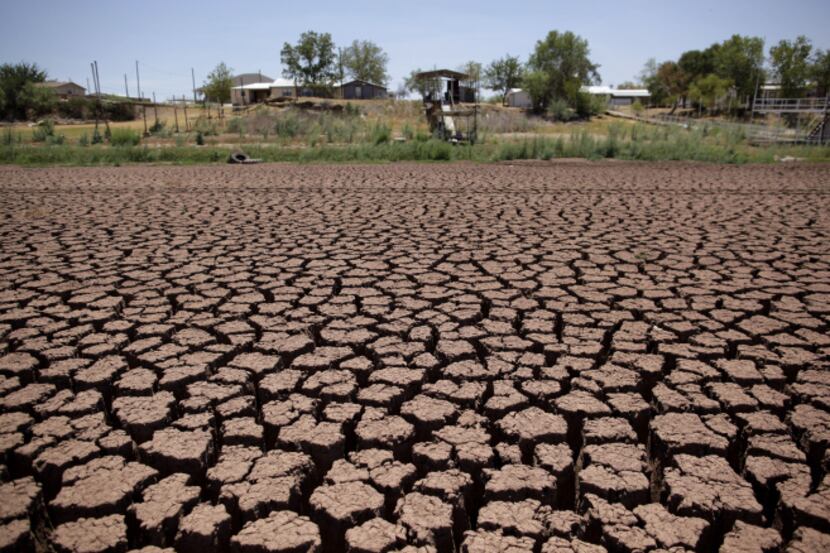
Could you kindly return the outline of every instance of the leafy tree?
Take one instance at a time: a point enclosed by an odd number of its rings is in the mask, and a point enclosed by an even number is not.
[[[422,96],[425,96],[430,90],[430,82],[418,79],[416,76],[424,70],[418,68],[411,71],[404,81],[404,86],[408,92]]]
[[[471,60],[459,67],[459,71],[468,75],[470,77],[465,82],[466,86],[475,87],[481,80],[483,72],[483,68],[481,63]]]
[[[718,76],[714,74],[709,74],[694,81],[689,88],[689,98],[694,102],[704,107],[708,110],[714,110],[727,94],[733,85],[733,81]]]
[[[17,64],[7,64],[0,65],[0,90],[4,99],[3,106],[0,116],[6,119],[25,119],[28,105],[21,103],[19,96],[26,84],[46,81],[46,73],[35,64],[29,64],[22,62]]]
[[[773,77],[780,83],[782,94],[786,97],[795,97],[803,95],[807,81],[811,76],[811,65],[810,60],[812,52],[812,43],[804,36],[799,36],[794,41],[782,40],[770,49],[770,59]]]
[[[642,84],[632,81],[625,81],[619,84],[615,87],[618,89],[626,90],[643,88]]]
[[[705,50],[692,50],[684,52],[677,61],[678,65],[687,77],[689,83],[694,82],[697,78],[702,77],[714,72],[714,49],[708,48]]]
[[[722,43],[714,45],[710,48],[713,58],[714,73],[723,78],[732,80],[740,98],[750,97],[754,94],[756,85],[763,84],[764,43],[763,38],[735,35]]]
[[[819,50],[815,53],[811,69],[811,78],[815,83],[817,90],[818,96],[827,96],[830,92],[830,50]]]
[[[484,70],[484,83],[486,87],[497,92],[502,102],[503,102],[507,92],[512,88],[518,87],[522,80],[524,72],[524,67],[518,57],[507,55],[505,57],[492,61]]]
[[[53,90],[39,85],[30,81],[25,83],[19,92],[16,99],[18,106],[24,110],[27,118],[34,119],[53,112],[57,104],[57,97]]]
[[[320,89],[330,87],[332,83],[338,77],[334,44],[330,33],[317,33],[313,31],[303,32],[295,46],[285,42],[281,51],[281,60],[283,67],[283,76],[294,80],[304,86]]]
[[[598,66],[589,59],[590,49],[586,40],[569,31],[565,32],[551,31],[544,39],[537,42],[528,64],[532,77],[532,86],[527,88],[536,109],[545,109],[553,98],[563,98],[572,106],[576,106],[580,89],[583,85],[589,85],[599,81]]]
[[[232,70],[223,62],[221,62],[208,74],[203,86],[204,95],[207,100],[224,104],[231,100],[231,88],[233,87]]]
[[[356,41],[342,51],[342,63],[346,71],[352,78],[377,84],[385,85],[388,81],[387,66],[389,57],[381,47],[369,41]]]
[[[679,99],[686,93],[688,80],[685,74],[677,62],[667,61],[657,65],[653,59],[647,62],[647,66],[644,70],[644,82],[650,93],[651,98],[654,103],[663,105],[672,104],[672,112],[677,107]]]

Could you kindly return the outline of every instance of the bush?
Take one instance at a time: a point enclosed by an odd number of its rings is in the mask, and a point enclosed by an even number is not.
[[[131,121],[136,119],[135,106],[132,102],[107,102],[102,105],[106,119],[113,121]]]
[[[559,98],[550,102],[548,109],[548,115],[556,121],[566,122],[574,119],[575,113],[564,99]]]
[[[149,128],[149,132],[152,134],[157,134],[161,132],[165,127],[165,122],[162,121],[157,119]]]
[[[89,137],[86,132],[79,138],[78,142],[79,146],[83,146],[84,147],[88,146],[90,142]]]
[[[57,108],[57,112],[61,117],[71,119],[88,119],[93,107],[92,102],[85,98],[75,97],[58,103]]]
[[[370,142],[376,145],[387,143],[391,140],[391,131],[390,127],[386,123],[378,122],[372,127],[371,132],[371,138]]]
[[[32,133],[32,138],[31,136],[33,142],[46,142],[48,138],[54,136],[54,121],[50,119],[46,119],[40,123],[37,127],[35,127]]]
[[[111,131],[110,142],[111,146],[117,146],[121,147],[126,146],[135,146],[139,144],[141,140],[141,136],[138,132],[131,129],[117,128]]]
[[[198,131],[196,135],[195,141],[198,146],[203,146],[205,143],[204,137],[202,132]]]

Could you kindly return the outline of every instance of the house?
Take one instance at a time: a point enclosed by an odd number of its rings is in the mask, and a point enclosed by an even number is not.
[[[528,109],[532,107],[532,100],[528,92],[519,88],[512,88],[506,93],[504,101],[507,106]]]
[[[241,86],[235,86],[231,88],[231,103],[236,106],[243,105],[247,105],[264,102],[269,99],[271,92],[271,82],[257,82]]]
[[[352,80],[341,85],[340,90],[340,98],[348,100],[359,100],[383,98],[387,97],[387,90],[385,86],[361,80]]]
[[[65,99],[75,97],[84,97],[86,89],[83,87],[71,81],[44,81],[46,82],[36,83],[36,86],[50,89],[59,97]]]
[[[232,77],[233,82],[233,86],[243,86],[255,83],[268,83],[273,82],[272,78],[259,72],[255,73],[246,73],[237,75]]]
[[[628,106],[634,104],[637,100],[642,103],[647,102],[650,97],[650,92],[646,89],[618,89],[607,86],[589,86],[582,89],[590,95],[604,96],[608,96],[608,103],[610,107]]]

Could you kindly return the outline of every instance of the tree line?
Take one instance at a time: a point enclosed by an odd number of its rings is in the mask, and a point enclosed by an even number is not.
[[[826,96],[830,88],[830,50],[815,50],[807,37],[800,36],[793,40],[781,40],[770,48],[768,59],[764,54],[764,40],[759,37],[734,35],[728,39],[702,50],[690,50],[683,53],[677,59],[657,63],[655,59],[648,60],[640,76],[642,83],[650,91],[652,103],[676,109],[680,104],[689,102],[695,106],[712,110],[724,108],[736,111],[743,109],[766,82],[780,85],[779,97],[801,98],[811,89],[819,96]]]

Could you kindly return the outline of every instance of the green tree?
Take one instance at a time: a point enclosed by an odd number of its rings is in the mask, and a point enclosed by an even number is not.
[[[285,42],[281,52],[281,60],[283,67],[283,76],[292,79],[299,84],[319,90],[329,88],[337,78],[338,71],[334,44],[330,33],[317,33],[313,31],[303,32],[295,46]]]
[[[233,87],[232,70],[223,62],[221,62],[208,74],[203,86],[204,95],[207,100],[224,104],[230,101],[231,95],[231,88]]]
[[[504,57],[493,61],[485,68],[483,74],[485,86],[490,89],[496,91],[503,103],[507,92],[512,88],[518,87],[522,80],[524,73],[524,68],[519,58],[508,54]]]
[[[422,69],[418,68],[411,71],[404,81],[404,88],[410,93],[417,94],[424,97],[430,90],[430,82],[422,80],[417,78],[417,75],[423,71]]]
[[[20,95],[26,83],[37,83],[46,81],[46,73],[35,64],[29,64],[22,62],[17,64],[7,64],[0,65],[0,89],[4,98],[4,105],[0,115],[5,119],[25,119],[27,115],[26,111],[28,107],[25,102],[21,102]]]
[[[811,78],[815,83],[818,95],[823,96],[830,94],[830,50],[819,50],[815,53],[811,69]]]
[[[542,40],[538,41],[528,63],[529,69],[532,73],[533,85],[527,88],[536,109],[545,109],[553,98],[563,98],[572,106],[576,106],[580,89],[583,85],[589,85],[599,81],[598,68],[589,58],[590,51],[588,41],[569,31],[565,32],[552,31]]]
[[[53,112],[57,105],[57,97],[53,90],[39,85],[33,82],[27,82],[18,93],[17,98],[18,105],[24,109],[27,118],[32,119],[38,118]]]
[[[369,41],[362,41],[354,40],[352,44],[344,49],[342,53],[342,63],[346,71],[351,78],[378,84],[385,85],[388,81],[387,66],[389,57],[381,47]]]
[[[680,98],[686,94],[688,79],[678,63],[673,61],[667,61],[658,65],[652,58],[647,63],[643,73],[644,83],[648,89],[653,103],[660,105],[672,105],[672,112],[677,106]]]
[[[462,65],[458,68],[460,72],[467,74],[469,78],[463,83],[467,86],[474,87],[481,81],[483,72],[483,67],[481,63],[471,60]]]
[[[615,87],[615,88],[625,90],[638,89],[643,88],[643,85],[640,83],[632,81],[624,81]]]
[[[714,72],[714,51],[711,47],[704,50],[692,50],[684,52],[677,61],[678,65],[685,75],[690,83],[696,80],[697,78],[702,77]]]
[[[713,58],[714,73],[723,78],[732,80],[739,98],[745,98],[753,96],[756,86],[763,84],[764,72],[763,68],[764,60],[764,43],[763,38],[734,35],[722,43],[714,45],[710,48]]]
[[[733,81],[720,77],[714,74],[709,74],[694,81],[689,88],[689,98],[694,102],[702,106],[711,111],[718,107],[733,86]]]
[[[773,76],[781,87],[782,94],[786,97],[798,97],[803,95],[806,84],[811,75],[811,65],[812,43],[804,36],[799,36],[794,41],[782,40],[770,49],[770,60]]]

